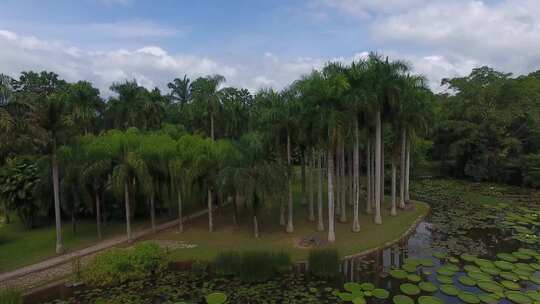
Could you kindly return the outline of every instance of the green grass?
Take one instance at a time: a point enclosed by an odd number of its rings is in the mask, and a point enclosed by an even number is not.
[[[257,239],[253,237],[252,226],[252,219],[247,209],[239,226],[235,227],[232,223],[232,208],[228,207],[218,211],[215,217],[215,231],[211,233],[207,232],[208,223],[206,217],[202,217],[191,222],[185,223],[183,234],[172,231],[163,232],[151,238],[156,240],[177,241],[196,246],[192,248],[173,249],[171,253],[174,260],[211,260],[220,252],[231,250],[248,250],[283,251],[289,253],[293,261],[307,260],[308,254],[310,249],[297,246],[300,239],[307,236],[318,236],[322,239],[326,239],[327,232],[316,232],[316,223],[307,220],[307,206],[295,205],[295,232],[291,234],[285,232],[283,227],[279,226],[278,208],[271,208],[262,212],[259,220],[260,226],[260,237]],[[383,211],[383,225],[377,225],[373,223],[372,216],[361,212],[360,222],[361,231],[357,233],[351,232],[351,217],[352,207],[348,205],[348,221],[344,223],[336,222],[336,242],[325,247],[338,249],[340,256],[355,254],[384,244],[401,236],[419,216],[427,213],[429,209],[427,203],[415,202],[416,209],[408,211],[402,211],[395,217],[389,216],[388,201]],[[327,225],[327,217],[325,211],[325,225]]]
[[[56,239],[54,226],[41,227],[30,230],[25,229],[16,216],[11,216],[12,222],[8,225],[0,222],[0,272],[8,271],[44,260],[44,259],[55,256],[55,245]],[[72,233],[71,222],[63,222],[63,233],[64,243],[66,250],[71,251],[79,249],[95,244],[97,241],[96,227],[94,222],[89,220],[85,220],[78,223],[76,236]],[[108,238],[126,233],[124,223],[118,222],[113,222],[106,225],[103,229],[103,238]],[[133,229],[140,229],[148,223],[143,222],[136,222]]]

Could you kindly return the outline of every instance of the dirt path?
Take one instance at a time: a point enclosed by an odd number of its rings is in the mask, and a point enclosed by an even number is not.
[[[123,236],[106,240],[92,246],[48,259],[38,263],[20,268],[13,271],[0,274],[0,289],[11,287],[26,290],[39,286],[51,281],[68,276],[72,273],[72,265],[74,260],[79,258],[82,265],[89,262],[93,256],[100,252],[109,248],[122,245],[127,243],[127,238]],[[178,224],[178,220],[174,220],[157,226],[157,231],[162,231],[173,227]],[[134,233],[133,237],[135,240],[149,235],[153,233],[151,228],[143,230]],[[202,210],[184,218],[184,222],[201,216],[206,214],[208,210]]]

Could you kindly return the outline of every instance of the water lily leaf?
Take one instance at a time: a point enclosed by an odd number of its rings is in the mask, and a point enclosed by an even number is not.
[[[413,284],[409,283],[405,283],[400,285],[400,289],[404,294],[409,295],[417,295],[421,292],[420,291],[419,287]]]
[[[405,295],[397,295],[393,297],[393,303],[396,304],[414,304],[414,300],[411,298]]]
[[[430,296],[420,296],[418,300],[418,303],[421,304],[443,304],[444,302],[440,299],[436,297]]]
[[[419,288],[423,291],[431,293],[436,292],[438,289],[438,287],[434,284],[430,282],[420,282],[418,285]]]

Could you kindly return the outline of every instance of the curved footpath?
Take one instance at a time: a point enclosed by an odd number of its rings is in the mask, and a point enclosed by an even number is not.
[[[67,276],[72,273],[72,262],[79,258],[82,265],[88,262],[97,254],[102,251],[110,248],[127,244],[127,238],[123,236],[105,240],[95,245],[82,249],[48,259],[41,262],[20,268],[10,272],[0,273],[0,289],[9,288],[15,288],[27,290],[41,286],[47,283]],[[173,228],[176,225],[178,225],[178,220],[174,220],[160,225],[155,228],[157,232]],[[133,239],[136,240],[149,235],[153,233],[152,228],[134,232]],[[184,222],[205,215],[208,210],[202,210],[191,215],[184,217]]]
[[[29,290],[41,287],[49,283],[57,282],[71,274],[74,260],[80,259],[81,266],[88,263],[95,255],[104,250],[109,248],[123,245],[127,243],[126,237],[118,237],[112,239],[106,240],[96,245],[46,260],[39,263],[17,269],[13,271],[0,274],[0,289],[9,288],[16,288],[28,291]],[[365,250],[357,254],[349,255],[343,257],[344,260],[364,256],[393,245],[401,241],[406,238],[415,231],[418,226],[430,212],[429,206],[426,212],[419,215],[406,231],[396,238],[376,247]],[[162,231],[173,228],[178,223],[178,219],[158,226],[156,231]],[[139,239],[152,234],[151,228],[135,233],[134,239]],[[184,218],[184,222],[207,214],[207,210],[203,210]],[[307,262],[303,261],[298,264],[304,264]]]

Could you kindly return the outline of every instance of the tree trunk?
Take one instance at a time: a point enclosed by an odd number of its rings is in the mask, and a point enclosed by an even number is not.
[[[285,215],[286,211],[285,202],[285,198],[280,195],[280,226],[286,226],[286,217]]]
[[[385,206],[384,205],[385,184],[385,167],[384,148],[384,142],[382,138],[382,129],[381,132],[381,191],[380,193],[381,197],[380,202],[381,200],[381,207]]]
[[[258,220],[256,215],[254,215],[253,217],[253,221],[254,227],[253,225],[254,233],[254,237],[257,238],[259,237],[259,229]]]
[[[318,166],[319,170],[318,175],[318,209],[317,207],[318,215],[318,223],[317,230],[320,231],[324,231],[323,209],[323,184],[322,186],[323,178],[323,168],[322,164],[323,162],[322,160],[323,156],[319,154],[317,158],[318,160]]]
[[[213,113],[210,114],[211,130],[211,137],[212,143],[215,139],[214,134],[214,118]]]
[[[375,160],[375,213],[374,222],[377,224],[382,224],[381,211],[381,165],[382,163],[381,158],[382,154],[381,148],[382,144],[381,139],[382,134],[381,117],[381,113],[380,109],[377,109],[376,118],[375,116],[376,122],[376,127]]]
[[[97,192],[95,197],[96,209],[96,215],[97,233],[98,239],[100,240],[102,239],[101,222],[101,209],[100,198],[98,193]]]
[[[150,196],[150,212],[151,222],[152,232],[155,233],[156,233],[156,229],[155,210],[155,195],[153,191],[152,192]]]
[[[124,192],[125,200],[126,224],[127,236],[127,238],[128,242],[131,243],[132,241],[131,221],[131,212],[130,208],[129,193],[128,184],[129,183],[125,182]]]
[[[360,194],[359,171],[359,137],[358,120],[355,120],[355,141],[353,155],[351,172],[353,182],[352,186],[353,194],[353,197],[350,198],[353,200],[353,219],[352,232],[360,232],[359,215],[359,202]]]
[[[346,211],[346,207],[347,203],[346,202],[347,184],[348,184],[345,173],[345,168],[346,164],[345,157],[345,146],[343,142],[341,145],[340,151],[341,149],[340,156],[341,162],[340,171],[341,189],[340,187],[341,195],[341,205],[340,222],[344,223],[345,222],[347,221]]]
[[[179,223],[178,226],[178,232],[183,232],[183,211],[182,200],[182,196],[180,191],[179,190],[177,194],[178,212]]]
[[[207,191],[208,212],[209,228],[209,232],[213,232],[213,219],[212,196],[212,192],[209,187]]]
[[[328,223],[328,242],[335,242],[334,221],[334,187],[333,183],[334,165],[334,158],[332,148],[331,146],[328,150],[328,157],[327,161],[328,165],[328,170],[327,174],[328,178],[328,218],[329,216]]]
[[[367,183],[366,188],[367,188],[366,207],[366,213],[371,215],[372,211],[372,201],[371,203],[372,197],[372,165],[371,167],[372,162],[371,155],[372,155],[371,150],[371,137],[368,130],[367,142],[366,155],[366,179]]]
[[[235,194],[233,198],[233,208],[234,206],[233,213],[233,224],[236,226],[238,226],[238,197],[239,195],[236,191]]]
[[[307,204],[306,185],[306,156],[305,149],[302,153],[301,160],[301,205],[304,206]]]
[[[392,157],[391,166],[392,164],[391,181],[391,205],[392,203],[391,210],[391,215],[393,216],[397,215],[396,204],[396,178],[397,170],[396,166],[395,159],[396,158]]]
[[[401,142],[401,157],[400,162],[401,160],[400,169],[400,194],[399,207],[403,209],[405,208],[405,187],[406,171],[405,166],[406,168],[406,129],[404,128],[402,129]]]
[[[407,144],[406,153],[407,151],[406,160],[406,169],[405,188],[405,201],[408,203],[410,200],[409,188],[410,184],[410,168],[411,164],[410,163],[411,143],[410,139],[407,140]]]
[[[340,187],[341,183],[340,176],[341,171],[340,170],[340,165],[341,159],[339,156],[339,152],[340,152],[339,148],[337,148],[336,149],[335,158],[334,179],[335,189],[334,187],[335,193],[335,204],[334,202],[335,214],[336,216],[340,216],[341,212],[341,194]],[[338,146],[339,147],[339,143]]]
[[[292,176],[293,174],[291,166],[291,154],[290,135],[288,129],[287,132],[287,158],[289,173],[288,195],[288,219],[286,231],[290,233],[294,232],[293,219],[293,205],[292,184]]]
[[[10,224],[10,220],[9,211],[7,206],[7,202],[5,200],[3,203],[4,214],[5,224]]]
[[[56,232],[56,254],[62,254],[64,251],[62,236],[61,219],[60,201],[59,186],[59,172],[56,151],[56,144],[54,143],[52,154],[51,156],[52,172],[54,199],[55,216]]]
[[[315,222],[314,205],[314,187],[315,179],[314,181],[315,160],[315,153],[313,150],[309,161],[309,221]]]
[[[76,236],[77,232],[76,218],[74,210],[71,215],[72,225],[72,231],[74,236]]]

